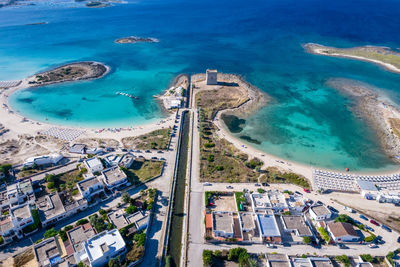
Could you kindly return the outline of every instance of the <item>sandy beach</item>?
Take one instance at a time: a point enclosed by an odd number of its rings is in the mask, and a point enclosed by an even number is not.
[[[46,131],[55,127],[62,130],[69,129],[75,130],[80,133],[79,137],[69,143],[79,143],[79,140],[98,139],[110,139],[115,140],[121,143],[121,139],[125,137],[142,135],[160,128],[171,127],[174,123],[174,113],[167,113],[167,117],[154,122],[150,122],[146,124],[136,125],[133,121],[132,125],[123,127],[113,128],[96,129],[87,127],[75,127],[36,121],[25,117],[13,110],[8,101],[10,95],[17,91],[29,88],[37,85],[30,83],[34,80],[36,75],[34,75],[22,80],[18,86],[12,87],[5,89],[0,89],[0,124],[4,126],[8,131],[0,135],[0,154],[2,154],[2,161],[15,163],[21,161],[30,156],[39,155],[51,152],[58,152],[67,141],[53,138],[55,145],[50,146],[41,144],[33,143],[27,139],[31,140],[36,136],[44,136],[40,133]],[[15,147],[18,144],[23,146],[18,153],[6,153],[10,146]],[[28,149],[26,146],[32,147],[35,144],[36,149]],[[101,78],[108,73],[109,69],[107,66],[107,72],[100,76]]]
[[[392,64],[371,58],[349,54],[339,53],[334,52],[336,48],[321,45],[312,43],[307,44],[303,45],[307,52],[312,54],[330,56],[334,57],[347,58],[373,63],[381,66],[385,69],[392,72],[400,74],[400,68]],[[357,49],[373,49],[378,51],[385,52],[390,51],[384,47],[367,46],[365,47],[359,47],[348,49],[346,50]],[[343,52],[347,49],[342,49]]]

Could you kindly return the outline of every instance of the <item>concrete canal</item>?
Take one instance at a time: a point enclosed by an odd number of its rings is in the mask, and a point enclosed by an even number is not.
[[[188,152],[189,130],[190,122],[190,113],[186,112],[182,112],[182,119],[183,121],[181,133],[182,133],[179,154],[176,176],[176,180],[174,196],[173,208],[170,229],[167,254],[171,257],[172,261],[172,266],[179,266],[180,262],[182,243],[181,245],[182,237],[182,232],[184,212],[185,191],[186,177],[187,164]]]

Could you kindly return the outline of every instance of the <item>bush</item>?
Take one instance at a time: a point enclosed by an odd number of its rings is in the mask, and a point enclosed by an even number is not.
[[[339,262],[343,263],[346,266],[344,267],[349,267],[350,265],[350,260],[348,256],[346,255],[339,255],[341,256],[336,256],[335,259]]]
[[[4,239],[3,236],[0,235],[0,245],[4,243]]]
[[[90,222],[94,227],[95,228],[97,233],[100,233],[107,229],[107,225],[106,227],[104,220],[96,214],[93,215],[89,217]]]
[[[214,160],[214,155],[210,154],[209,156],[208,154],[207,161],[209,162],[213,162]]]
[[[361,254],[360,256],[362,260],[368,262],[372,263],[375,262],[375,258],[369,254]]]
[[[74,228],[72,225],[69,225],[64,227],[64,231],[66,231],[66,232]]]
[[[312,242],[312,238],[308,236],[304,236],[303,238],[303,242],[306,244],[310,244]]]
[[[131,198],[129,194],[126,192],[122,195],[122,201],[125,203],[129,203]]]
[[[142,233],[135,234],[133,238],[134,242],[135,240],[139,246],[144,246],[146,238],[146,234],[144,232],[140,232]]]
[[[229,250],[228,256],[228,260],[231,261],[238,261],[239,259],[240,254],[245,253],[247,254],[247,250],[245,248],[237,247],[239,248],[234,248]]]
[[[99,209],[99,214],[102,215],[107,214],[107,212],[103,209]]]
[[[224,170],[224,167],[220,165],[216,165],[218,166],[215,166],[215,168],[217,171],[221,171]]]
[[[244,164],[249,168],[254,169],[257,167],[259,167],[263,165],[263,162],[261,161],[257,158],[254,158],[249,161]]]
[[[347,223],[354,224],[354,222],[352,218],[345,214],[341,214],[334,220],[337,222],[342,222]]]
[[[204,146],[206,148],[210,148],[215,147],[215,144],[211,142],[207,143],[205,143]]]
[[[56,236],[58,233],[54,228],[52,228],[48,230],[44,233],[44,237],[45,239]]]
[[[85,218],[78,220],[76,224],[76,226],[82,225],[88,223],[89,221]]]
[[[54,189],[55,187],[55,183],[53,182],[48,182],[47,187],[49,189]]]
[[[265,191],[263,188],[259,188],[257,189],[258,193],[262,194],[266,192]]]
[[[59,234],[61,238],[63,242],[64,240],[64,242],[68,240],[67,233],[65,231],[61,230],[60,229]]]
[[[377,237],[373,234],[371,234],[371,235],[364,238],[364,241],[367,242],[371,242],[375,240],[376,238]]]
[[[328,245],[330,242],[330,237],[326,230],[322,227],[319,227],[318,230],[322,237]]]
[[[211,266],[212,264],[212,257],[213,255],[211,250],[203,250],[203,266]]]

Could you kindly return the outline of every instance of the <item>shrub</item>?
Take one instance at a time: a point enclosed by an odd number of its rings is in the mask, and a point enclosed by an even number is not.
[[[58,233],[54,228],[52,228],[48,230],[44,233],[44,237],[45,239],[56,236]]]
[[[213,162],[214,160],[214,155],[210,154],[209,156],[208,154],[207,161],[209,162]]]
[[[78,220],[76,224],[76,226],[82,225],[88,223],[89,221],[85,218]]]
[[[69,225],[64,227],[64,231],[66,231],[66,232],[74,228],[72,225]]]
[[[257,189],[258,193],[262,194],[266,192],[265,191],[263,188],[259,188]]]
[[[133,246],[129,252],[128,252],[126,257],[129,263],[130,262],[134,262],[138,260],[143,257],[144,253],[144,246]]]
[[[216,165],[218,166],[215,166],[215,168],[217,171],[221,171],[224,170],[224,167],[220,165]]]
[[[139,246],[144,246],[146,238],[146,234],[144,232],[140,232],[142,233],[135,234],[133,238],[134,240],[135,241],[136,241]]]
[[[259,167],[263,165],[263,162],[261,161],[257,158],[254,158],[249,161],[244,164],[249,168],[254,169],[257,167]]]
[[[303,238],[303,242],[306,244],[310,244],[312,242],[312,238],[308,236],[304,236]]]
[[[376,238],[377,237],[373,234],[371,234],[371,235],[364,238],[364,241],[367,242],[371,242],[375,240]]]
[[[102,215],[107,214],[107,212],[103,209],[99,209],[99,214]]]
[[[330,237],[326,230],[322,227],[319,227],[318,230],[322,237],[328,245],[330,242]]]
[[[3,236],[0,235],[0,245],[4,243],[4,239]]]
[[[350,260],[348,256],[346,255],[339,255],[341,256],[336,256],[335,259],[339,262],[343,263],[346,266],[344,267],[349,267],[350,265]]]
[[[63,242],[64,240],[64,242],[68,240],[67,234],[66,231],[62,230],[61,231],[60,229],[59,234],[61,238]]]
[[[54,189],[55,187],[55,183],[53,182],[48,182],[47,187],[49,189]]]
[[[206,148],[210,148],[215,147],[215,144],[211,142],[207,143],[205,143],[204,146]]]
[[[129,194],[126,192],[122,195],[122,201],[125,203],[129,203],[131,198]]]
[[[245,248],[237,247],[239,248],[234,248],[229,250],[228,256],[228,260],[231,261],[238,261],[239,259],[239,255],[243,253],[247,253],[247,250]]]
[[[372,263],[375,262],[375,258],[369,254],[361,254],[360,256],[362,260],[368,262]]]
[[[211,266],[212,264],[212,257],[213,255],[211,250],[203,250],[203,265],[206,266]]]

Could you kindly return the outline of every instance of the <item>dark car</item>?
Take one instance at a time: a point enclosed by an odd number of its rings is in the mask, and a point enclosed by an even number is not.
[[[370,223],[371,223],[377,226],[380,226],[380,224],[374,220],[372,219],[371,218]]]
[[[151,153],[151,151],[149,150],[144,151],[147,153]]]
[[[400,243],[400,235],[397,239],[397,242]]]
[[[359,218],[360,216],[360,218],[365,220],[368,221],[368,218],[365,216],[361,214],[360,214]]]
[[[387,231],[390,232],[392,232],[392,230],[388,227],[386,225],[382,224],[381,227]]]
[[[262,183],[262,186],[268,186],[270,185],[266,183]]]
[[[340,249],[349,249],[349,247],[341,243],[338,244],[338,245]]]
[[[331,211],[335,213],[339,213],[339,211],[333,207],[329,205],[326,207]]]
[[[316,204],[319,205],[323,205],[324,203],[320,201],[317,201]]]
[[[365,228],[370,231],[373,232],[375,231],[373,228],[367,225],[365,225]]]

